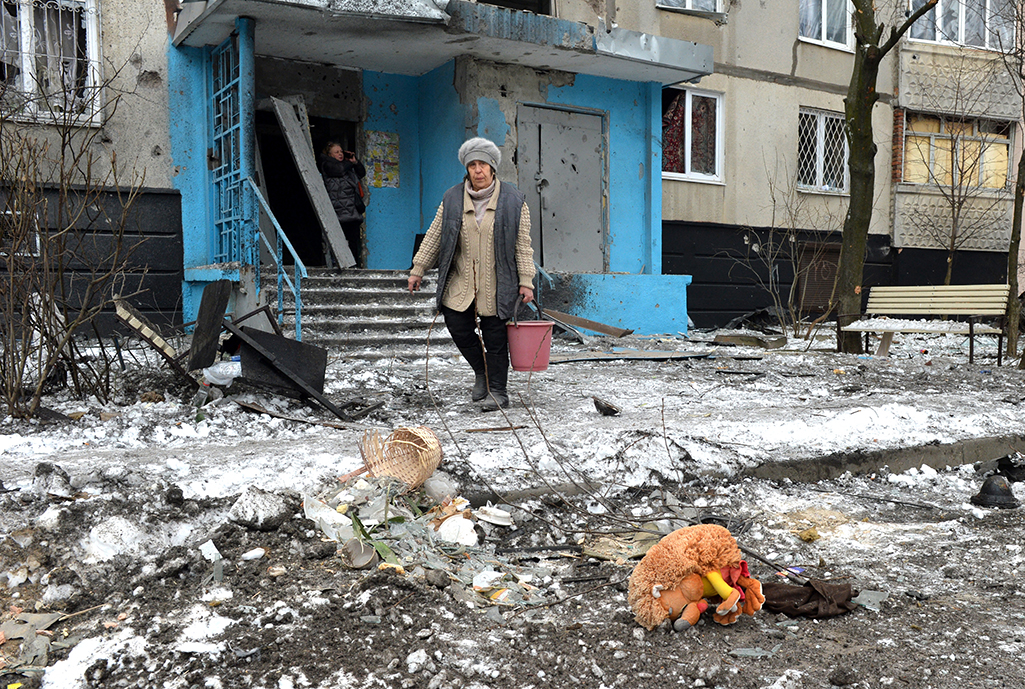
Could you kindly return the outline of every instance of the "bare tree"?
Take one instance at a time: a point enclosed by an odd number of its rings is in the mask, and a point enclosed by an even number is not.
[[[844,224],[836,292],[840,318],[861,312],[861,286],[868,235],[873,211],[876,149],[872,121],[873,107],[879,99],[877,84],[881,62],[916,21],[936,5],[938,0],[926,0],[900,24],[890,28],[887,38],[885,24],[877,22],[877,10],[875,0],[852,0],[856,44],[854,65],[845,104],[849,143],[850,202]],[[862,343],[858,333],[851,332],[840,335],[840,351],[852,353],[862,353]]]
[[[736,267],[747,273],[759,288],[766,292],[772,301],[774,311],[782,333],[792,332],[793,336],[809,336],[811,329],[802,327],[806,313],[809,280],[816,267],[824,258],[828,236],[840,229],[843,220],[826,209],[811,208],[807,202],[807,196],[799,192],[798,175],[783,164],[766,171],[771,207],[771,222],[767,229],[746,228],[742,230],[745,249],[744,256],[734,258]],[[825,311],[832,309],[832,294]]]
[[[22,92],[0,91],[0,400],[13,417],[31,417],[38,412],[41,398],[48,386],[71,384],[79,395],[93,394],[104,400],[110,391],[109,358],[95,352],[85,357],[77,337],[111,301],[112,291],[134,293],[141,275],[130,276],[128,260],[136,244],[129,230],[132,207],[143,185],[143,176],[117,160],[116,152],[107,153],[101,143],[105,131],[92,120],[101,105],[112,115],[123,95],[113,91],[110,78],[105,83],[88,86],[80,82],[56,95],[39,82],[33,96]]]

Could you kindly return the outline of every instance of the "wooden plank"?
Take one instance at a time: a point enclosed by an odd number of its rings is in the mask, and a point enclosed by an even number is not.
[[[633,333],[633,330],[618,328],[594,321],[578,317],[551,309],[544,309],[543,313],[563,323],[579,328],[585,329],[615,337],[621,337]]]
[[[316,161],[311,147],[303,133],[293,106],[283,100],[271,97],[275,113],[284,134],[291,153],[302,178],[306,191],[340,266],[346,268],[356,265],[324,185],[322,177],[316,167]]]
[[[706,353],[642,350],[619,350],[608,352],[567,353],[554,353],[550,355],[550,364],[590,361],[620,360],[643,360],[656,361],[679,360],[695,358],[708,358],[712,354]]]
[[[949,328],[945,327],[941,328],[915,327],[903,327],[897,326],[891,327],[875,325],[862,325],[857,323],[841,327],[842,331],[885,333],[914,333],[937,334],[965,335],[970,333],[968,323],[958,324],[959,327]],[[974,330],[975,334],[1000,334],[1002,330],[988,326],[977,324]],[[931,321],[936,325],[948,326],[954,324],[944,321]]]

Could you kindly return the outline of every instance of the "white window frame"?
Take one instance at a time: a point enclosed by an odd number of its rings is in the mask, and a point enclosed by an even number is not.
[[[656,0],[656,7],[660,9],[698,13],[723,13],[724,0],[714,0],[715,7],[711,10],[699,7],[696,8],[693,6],[696,0]]]
[[[102,125],[102,101],[100,69],[101,60],[100,47],[100,25],[98,0],[12,0],[19,8],[17,19],[19,51],[16,57],[19,74],[15,82],[6,87],[15,90],[15,97],[19,102],[15,111],[10,104],[0,103],[14,119],[41,122],[58,120],[62,123],[81,125]],[[41,4],[56,10],[61,7],[79,10],[84,23],[85,37],[83,88],[82,112],[52,112],[41,102],[42,97],[37,87],[37,69],[33,49],[25,50],[25,46],[35,46],[34,8]],[[18,96],[24,97],[23,102]]]
[[[953,45],[1000,52],[1002,49],[1000,45],[992,45],[993,33],[990,29],[992,13],[996,4],[1013,0],[984,0],[986,8],[986,16],[983,21],[983,32],[986,45],[982,46],[965,43],[966,17],[967,7],[964,0],[938,0],[937,5],[930,10],[934,17],[942,17],[948,3],[957,2],[958,11],[956,37],[952,39],[941,36],[941,29],[939,20],[934,21],[936,34],[936,38],[930,38],[915,36],[915,25],[907,32],[908,40],[934,44]],[[1012,34],[1010,38],[1010,45],[1003,49],[1006,53],[1015,49],[1015,38]],[[915,0],[907,0],[907,8],[910,13],[915,10]],[[928,16],[928,12],[915,23],[923,21]],[[1011,28],[1013,33],[1015,26],[1012,21]]]
[[[683,173],[677,172],[662,171],[662,179],[667,180],[692,181],[709,183],[722,184],[724,180],[724,135],[723,128],[724,118],[723,109],[724,99],[722,93],[686,88],[673,88],[674,91],[682,91],[686,93],[686,109],[685,120],[687,124],[685,139],[685,152],[684,161],[688,171]],[[692,130],[690,126],[692,109],[692,101],[694,96],[704,97],[714,99],[716,103],[716,122],[715,161],[716,173],[712,175],[704,173],[689,171],[691,161]]]
[[[846,2],[845,21],[845,42],[832,41],[827,39],[827,0],[821,0],[820,7],[821,14],[820,23],[821,33],[819,37],[805,36],[801,34],[800,23],[801,2],[798,6],[798,37],[800,41],[846,51],[853,52],[854,46],[853,17],[853,6],[850,2]]]
[[[813,108],[800,107],[799,115],[813,115],[816,119],[816,182],[812,185],[803,184],[798,179],[798,187],[801,191],[828,194],[848,194],[850,190],[850,172],[849,167],[850,145],[847,137],[843,136],[844,153],[843,176],[843,188],[828,187],[823,184],[824,176],[825,150],[825,123],[827,119],[837,119],[844,123],[845,119],[844,114]],[[798,170],[800,170],[800,143],[798,143]]]

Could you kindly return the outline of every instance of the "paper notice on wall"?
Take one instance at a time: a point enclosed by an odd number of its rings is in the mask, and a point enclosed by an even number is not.
[[[366,165],[370,179],[370,186],[378,188],[384,187],[399,188],[399,133],[378,131],[366,131]]]

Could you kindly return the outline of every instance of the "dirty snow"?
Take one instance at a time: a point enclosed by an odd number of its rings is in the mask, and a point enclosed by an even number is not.
[[[44,404],[65,414],[85,412],[78,421],[56,425],[0,420],[0,480],[9,491],[31,491],[35,468],[41,461],[59,465],[87,501],[159,500],[152,491],[175,485],[187,501],[235,497],[252,485],[266,491],[315,492],[363,464],[357,444],[365,430],[430,425],[443,443],[444,463],[475,491],[520,492],[582,483],[599,487],[586,510],[598,516],[608,511],[601,498],[699,479],[737,481],[743,473],[777,462],[1024,434],[1022,373],[1012,366],[995,367],[993,343],[977,343],[975,366],[968,367],[966,338],[947,335],[898,336],[888,359],[830,353],[831,341],[791,343],[783,350],[714,346],[708,333],[693,333],[691,339],[672,337],[627,341],[637,349],[686,351],[695,357],[682,361],[613,361],[554,364],[545,372],[511,374],[513,405],[506,413],[482,414],[467,400],[472,377],[458,359],[370,362],[331,357],[326,388],[333,399],[387,400],[384,409],[348,428],[313,425],[243,412],[230,397],[207,404],[199,414],[170,377],[163,377],[165,402],[109,405],[57,396]],[[801,487],[799,478],[783,485],[752,481],[735,484],[761,517],[745,534],[750,544],[768,546],[763,555],[785,567],[807,564],[796,539],[779,537],[815,524],[822,548],[835,558],[823,574],[857,578],[879,586],[880,557],[891,556],[893,581],[912,582],[927,595],[944,591],[924,565],[919,572],[898,565],[902,552],[970,547],[974,523],[990,519],[993,512],[968,502],[980,485],[975,466],[921,466],[891,473],[882,465],[870,479],[876,489],[926,503],[943,501],[949,519],[920,523],[861,521],[849,495],[834,483],[815,490]],[[101,563],[124,557],[142,560],[173,547],[199,548],[200,537],[227,517],[222,506],[177,526],[135,522],[113,513],[95,523],[76,548],[82,563]],[[144,629],[155,621],[128,618],[103,638],[84,638],[43,674],[44,687],[84,687],[86,670],[98,659],[147,653]],[[232,598],[228,589],[190,608],[175,648],[185,654],[226,654],[228,649],[218,637],[234,622],[208,605]],[[454,637],[452,666],[473,680],[465,686],[487,686],[505,671],[496,663],[475,655],[474,641]],[[239,397],[292,415],[335,422],[325,413],[256,391]],[[430,672],[431,656],[413,644],[398,664],[411,674]],[[1012,576],[1022,571],[1022,548],[1012,543],[992,547]],[[11,533],[24,526],[52,528],[61,520],[59,503],[48,508],[30,525],[0,522]],[[796,669],[766,680],[762,687],[807,687],[805,672]],[[348,667],[317,686],[359,686],[362,680]],[[616,417],[598,415],[592,396],[604,398],[624,410]],[[728,503],[714,497],[691,496],[690,506],[713,510]],[[276,686],[312,686],[302,672],[281,675]],[[20,593],[17,572],[0,571],[10,594]],[[311,594],[303,607],[322,608],[330,599]],[[559,352],[583,351],[580,345],[556,342]],[[260,614],[281,617],[288,608],[283,604]],[[899,511],[900,504],[882,502],[871,509]],[[892,684],[893,678],[879,677],[870,686]],[[880,648],[895,644],[890,638],[874,639]],[[634,517],[652,513],[649,507],[637,507]],[[1003,642],[1020,651],[1019,638]]]

